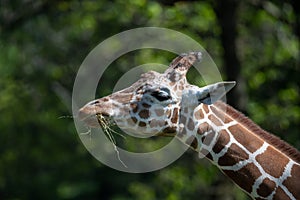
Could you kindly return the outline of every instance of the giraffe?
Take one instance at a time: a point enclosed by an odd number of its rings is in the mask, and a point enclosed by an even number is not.
[[[198,51],[179,55],[173,60],[166,71],[162,74],[152,71],[142,74],[139,80],[129,87],[102,98],[89,102],[78,111],[78,118],[90,127],[99,127],[99,116],[114,120],[120,128],[139,136],[171,136],[177,138],[208,159],[250,196],[254,199],[300,199],[300,153],[294,148],[277,137],[265,131],[241,113],[220,100],[228,91],[234,87],[235,82],[221,82],[201,87],[189,84],[186,78],[186,73],[194,63],[200,61],[202,54]]]

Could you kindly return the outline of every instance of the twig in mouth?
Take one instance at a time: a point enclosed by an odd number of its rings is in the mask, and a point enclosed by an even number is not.
[[[111,143],[113,144],[115,152],[116,152],[118,160],[122,163],[123,166],[127,168],[127,167],[123,161],[121,160],[119,151],[118,150],[116,145],[116,141],[114,137],[113,138],[113,133],[114,133],[124,138],[125,138],[124,136],[117,132],[113,130],[113,129],[109,126],[114,125],[102,115],[101,114],[97,114],[96,116],[99,124],[103,130],[105,134],[108,138]]]

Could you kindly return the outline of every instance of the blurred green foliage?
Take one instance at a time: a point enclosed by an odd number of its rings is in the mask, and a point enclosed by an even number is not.
[[[156,26],[174,29],[190,36],[201,43],[211,55],[220,69],[224,71],[222,56],[223,47],[220,42],[220,28],[214,8],[218,1],[209,0],[201,1],[180,1],[176,2],[137,0],[124,1],[120,0],[110,1],[88,1],[2,0],[0,4],[0,108],[1,115],[0,128],[0,199],[113,199],[117,200],[134,199],[166,199],[170,200],[191,199],[248,199],[248,197],[207,161],[200,160],[194,152],[190,151],[169,167],[155,172],[143,174],[129,174],[116,171],[101,164],[90,155],[83,146],[75,130],[69,109],[71,104],[70,97],[77,70],[85,57],[95,46],[106,38],[127,29],[145,26]],[[249,117],[266,129],[276,134],[300,150],[299,59],[299,37],[296,30],[299,17],[290,1],[257,1],[247,0],[239,3],[237,24],[238,34],[237,43],[238,55],[242,68],[242,76],[247,84],[247,110]],[[102,96],[110,93],[115,82],[131,67],[149,62],[168,64],[175,55],[164,52],[146,51],[138,51],[119,59],[109,68],[97,95]],[[164,139],[143,140],[144,149],[152,149],[166,143]],[[189,74],[190,82],[201,84],[198,77]],[[127,142],[128,147],[134,149],[137,141],[133,139]]]

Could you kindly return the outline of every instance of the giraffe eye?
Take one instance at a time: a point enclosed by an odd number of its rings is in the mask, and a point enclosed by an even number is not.
[[[161,101],[165,101],[171,99],[170,93],[169,89],[165,88],[160,89],[162,90],[156,91],[151,92],[151,96],[155,97],[157,100]]]

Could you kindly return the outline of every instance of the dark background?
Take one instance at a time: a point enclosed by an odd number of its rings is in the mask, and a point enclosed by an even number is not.
[[[210,54],[223,74],[223,80],[236,80],[239,84],[227,97],[229,103],[245,113],[259,125],[300,149],[299,61],[300,21],[300,11],[296,1],[223,0],[219,1],[208,0],[198,1],[148,1],[144,0],[90,1],[0,0],[0,143],[0,199],[112,199],[116,200],[135,199],[166,199],[170,200],[191,199],[249,199],[244,193],[207,161],[198,159],[196,153],[189,151],[171,165],[159,171],[143,174],[130,174],[117,171],[103,165],[88,153],[82,144],[75,129],[70,111],[72,87],[78,70],[83,60],[94,47],[106,38],[125,30],[146,26],[155,26],[173,29],[188,35],[200,43]],[[128,68],[149,62],[158,62],[166,65],[172,60],[174,55],[144,51],[130,54],[114,63],[114,71],[99,90],[99,97],[110,93],[117,80]],[[189,75],[191,82],[199,82],[193,75]],[[155,145],[157,141],[149,139],[146,144]]]

